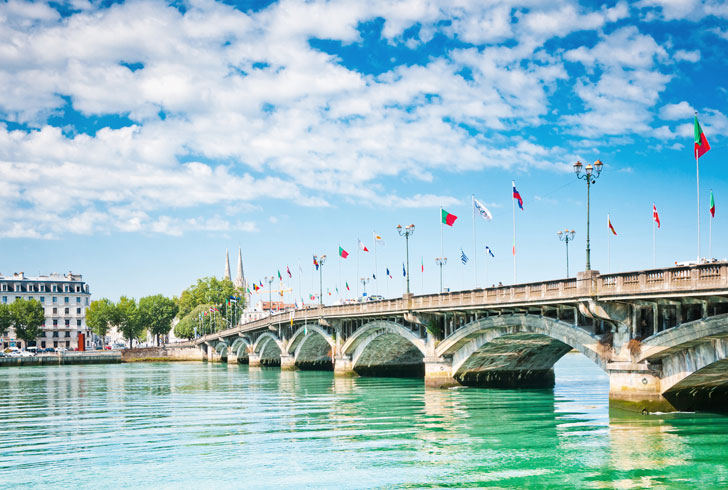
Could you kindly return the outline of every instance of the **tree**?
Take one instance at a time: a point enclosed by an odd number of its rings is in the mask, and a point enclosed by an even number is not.
[[[137,338],[143,331],[144,327],[140,320],[140,317],[136,302],[133,298],[122,296],[116,306],[118,313],[118,322],[117,326],[125,339],[129,340],[129,347],[133,347],[133,339]]]
[[[43,325],[45,318],[43,307],[39,301],[35,300],[25,300],[21,298],[17,298],[14,302],[10,304],[9,308],[11,316],[12,325],[15,330],[16,337],[22,339],[27,346],[29,342],[35,341],[39,334],[41,325]]]
[[[204,304],[206,305],[199,305],[193,309],[190,313],[186,315],[175,325],[174,332],[177,337],[190,339],[194,338],[196,332],[199,334],[208,333],[212,331],[213,326],[212,317],[209,313],[210,305]]]
[[[86,323],[92,331],[103,339],[111,327],[119,324],[121,319],[118,309],[114,303],[107,298],[103,298],[92,302],[86,313]]]
[[[159,337],[166,334],[170,331],[172,321],[178,313],[178,307],[175,301],[160,294],[157,295],[140,298],[138,307],[141,325],[146,327],[151,334],[155,336],[157,345],[159,345]]]
[[[12,325],[12,317],[9,305],[5,304],[0,304],[0,336],[4,336]]]
[[[186,316],[196,307],[200,305],[220,305],[224,308],[222,312],[225,316],[225,305],[228,299],[232,296],[241,297],[241,302],[236,305],[240,308],[244,307],[242,300],[244,296],[241,290],[236,289],[232,282],[228,279],[219,280],[214,277],[207,277],[202,279],[198,279],[197,283],[183,291],[178,300],[179,309],[178,316],[183,319]]]

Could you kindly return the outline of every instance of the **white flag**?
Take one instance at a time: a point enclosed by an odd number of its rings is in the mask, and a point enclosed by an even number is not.
[[[474,201],[473,199],[475,209],[484,219],[488,220],[492,220],[492,215],[490,212],[481,202],[474,198]]]
[[[380,246],[384,246],[386,244],[381,236],[374,233],[373,236],[376,243],[377,244]]]

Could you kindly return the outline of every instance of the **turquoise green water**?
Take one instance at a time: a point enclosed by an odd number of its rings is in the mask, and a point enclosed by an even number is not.
[[[728,416],[687,414],[642,416],[608,411],[607,377],[582,356],[568,354],[557,366],[557,387],[550,391],[511,391],[476,389],[426,390],[421,380],[360,378],[340,380],[330,373],[294,372],[213,364],[179,363],[6,368],[0,371],[0,487],[79,488],[246,488],[257,489],[524,488],[560,487],[565,488],[707,488],[728,485]]]

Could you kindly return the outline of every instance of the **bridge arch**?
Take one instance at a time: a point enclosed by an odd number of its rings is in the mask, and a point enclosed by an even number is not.
[[[365,325],[356,331],[345,343],[342,347],[342,354],[351,357],[352,366],[355,372],[364,375],[409,376],[418,375],[424,375],[424,358],[427,352],[425,341],[406,328],[399,324],[384,320],[376,320]]]
[[[219,340],[215,346],[215,352],[219,355],[223,357],[227,356],[228,346],[225,340]]]
[[[455,379],[464,384],[503,386],[515,385],[524,387],[549,385],[554,383],[553,365],[574,347],[606,372],[606,359],[600,354],[599,339],[576,326],[556,319],[526,314],[496,316],[480,319],[461,328],[439,344],[435,350],[436,356],[452,359],[452,372]]]
[[[239,337],[234,340],[231,346],[229,347],[230,351],[236,355],[238,359],[242,359],[247,358],[252,346],[250,342],[247,338],[243,337]]]
[[[301,369],[320,369],[329,370],[333,369],[333,357],[335,346],[335,340],[332,335],[324,329],[317,325],[306,325],[296,331],[287,344],[287,353],[294,357],[295,366]]]
[[[252,348],[252,352],[258,355],[261,365],[280,365],[281,359],[281,354],[285,351],[285,347],[281,341],[271,332],[265,332],[259,336]]]

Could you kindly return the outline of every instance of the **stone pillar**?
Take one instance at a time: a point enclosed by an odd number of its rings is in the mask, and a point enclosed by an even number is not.
[[[346,377],[357,376],[356,372],[353,369],[353,364],[351,356],[342,355],[334,358],[334,375]]]
[[[228,347],[227,358],[227,363],[229,367],[233,367],[237,366],[238,362],[238,360],[237,353],[231,352],[233,351],[229,348]]]
[[[662,396],[661,383],[659,376],[648,368],[645,363],[619,362],[611,362],[606,365],[610,380],[610,387],[609,398],[611,407],[644,413],[655,412],[671,412],[677,409]]]
[[[432,357],[424,357],[425,369],[425,387],[444,388],[460,385],[453,377],[451,362],[442,358]]]
[[[249,367],[259,367],[261,366],[260,357],[258,354],[253,353],[249,353]]]
[[[282,354],[281,357],[281,370],[294,370],[295,368],[295,360],[294,356]]]

